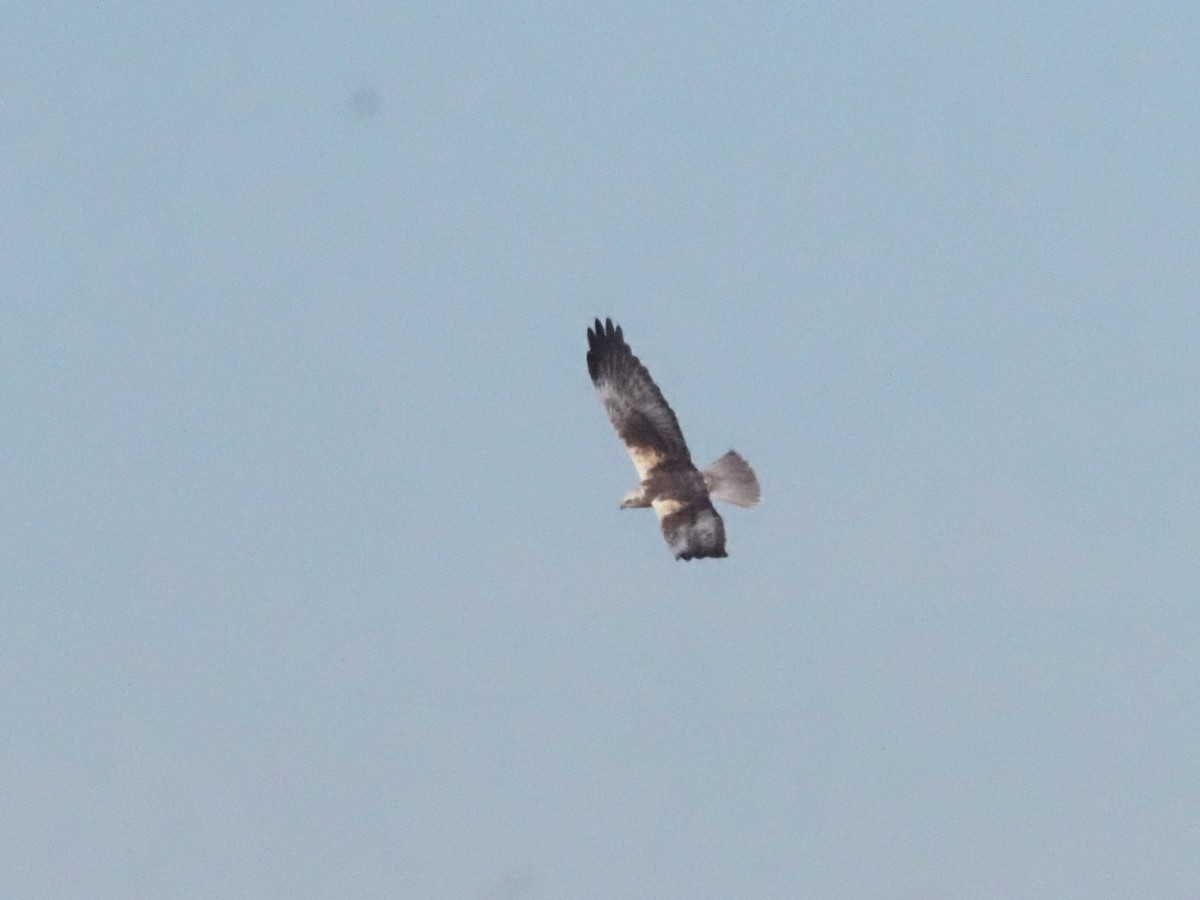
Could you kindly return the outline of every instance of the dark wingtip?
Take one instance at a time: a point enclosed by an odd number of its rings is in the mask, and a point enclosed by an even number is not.
[[[611,318],[607,317],[602,323],[598,317],[594,321],[594,325],[589,330],[589,338],[593,337],[598,338],[622,338],[622,330],[620,326],[614,324]]]
[[[589,351],[587,355],[588,371],[594,382],[597,376],[600,358],[607,353],[621,350],[625,345],[621,327],[614,324],[611,318],[606,318],[603,323],[596,317],[593,326],[587,332]]]
[[[728,554],[723,547],[719,550],[704,550],[694,553],[690,553],[685,551],[675,555],[676,560],[690,561],[694,559],[713,558],[727,558]]]
[[[599,351],[604,335],[604,327],[600,320],[596,318],[593,326],[587,330],[588,348],[586,358],[589,375],[594,383],[598,375]]]

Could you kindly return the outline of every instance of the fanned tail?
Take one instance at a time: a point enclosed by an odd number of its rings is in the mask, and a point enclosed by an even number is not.
[[[711,497],[742,507],[753,507],[761,501],[761,489],[753,470],[743,457],[731,450],[702,471],[707,489]]]

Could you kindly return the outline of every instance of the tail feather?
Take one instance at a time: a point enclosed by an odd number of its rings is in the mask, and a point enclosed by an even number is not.
[[[742,456],[731,450],[702,471],[710,496],[741,507],[753,507],[761,501],[761,490],[754,471]]]

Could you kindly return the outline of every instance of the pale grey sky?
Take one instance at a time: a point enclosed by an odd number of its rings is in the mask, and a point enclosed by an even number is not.
[[[1200,453],[1200,302],[1200,13],[1184,3],[1053,5],[1021,1],[970,5],[605,4],[208,4],[192,10],[135,3],[8,4],[0,13],[0,408],[6,433],[0,460],[0,896],[30,898],[1044,898],[1200,897]],[[617,510],[635,475],[585,375],[585,329],[594,316],[613,316],[664,389],[702,462],[736,446],[758,469],[765,505],[727,513],[729,560],[675,563],[648,512]]]

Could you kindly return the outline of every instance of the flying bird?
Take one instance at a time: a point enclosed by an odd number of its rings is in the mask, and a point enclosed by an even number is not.
[[[640,479],[640,486],[622,499],[621,508],[654,508],[665,538],[676,559],[726,557],[724,523],[711,502],[713,497],[745,508],[757,505],[762,495],[754,471],[740,455],[732,450],[703,470],[696,469],[676,417],[652,377],[624,340],[622,329],[607,318],[603,325],[598,318],[588,332],[587,368],[615,430],[628,449]]]

